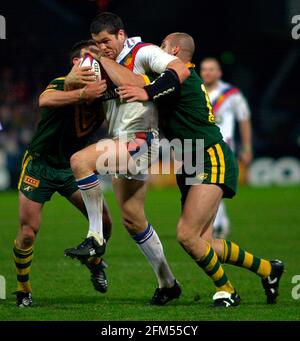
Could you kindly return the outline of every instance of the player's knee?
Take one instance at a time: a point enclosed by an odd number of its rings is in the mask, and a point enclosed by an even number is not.
[[[127,229],[130,234],[134,234],[135,230],[135,226],[133,220],[129,219],[128,218],[123,216],[122,219],[123,226]]]
[[[71,156],[70,160],[70,164],[73,171],[74,172],[75,172],[79,169],[80,169],[81,166],[83,161],[81,152],[80,151],[75,153]]]
[[[144,231],[141,231],[141,227],[139,223],[136,219],[131,219],[131,217],[126,216],[122,216],[122,221],[124,226],[128,232],[131,236],[135,236],[137,234]]]
[[[128,229],[134,229],[136,225],[138,227],[141,223],[141,221],[143,225],[145,220],[142,207],[138,208],[131,205],[125,202],[122,206],[122,215],[123,225]]]
[[[38,229],[34,227],[29,224],[22,224],[21,227],[20,239],[21,239],[22,248],[28,248],[32,246],[35,240]]]
[[[184,220],[180,220],[178,223],[177,228],[177,239],[180,244],[185,248],[186,248],[190,245],[193,240],[194,237],[189,226]]]

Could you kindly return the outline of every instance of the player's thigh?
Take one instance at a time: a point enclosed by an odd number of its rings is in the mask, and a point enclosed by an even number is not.
[[[115,139],[107,139],[99,141],[96,145],[96,150],[94,158],[96,167],[96,171],[100,174],[112,174],[116,173],[127,174],[128,172],[128,161],[131,157],[128,152],[126,142]]]
[[[219,186],[211,184],[200,184],[190,186],[183,208],[182,213],[178,226],[179,230],[181,227],[188,228],[190,233],[201,235],[205,230],[209,228],[215,216],[218,206],[223,194],[222,190]]]
[[[34,230],[36,234],[39,230],[41,222],[41,216],[43,205],[43,204],[32,200],[28,198],[21,192],[19,192],[19,213],[21,229],[25,228],[29,228]]]

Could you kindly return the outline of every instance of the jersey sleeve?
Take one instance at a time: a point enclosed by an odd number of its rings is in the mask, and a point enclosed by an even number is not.
[[[234,113],[237,121],[241,121],[250,119],[251,114],[249,106],[244,96],[239,92],[240,93],[238,93],[234,95],[233,104]]]
[[[57,78],[51,81],[46,88],[42,93],[43,94],[49,91],[58,90],[63,91],[64,89],[64,83],[65,77],[59,77],[61,78]]]
[[[143,69],[146,73],[151,72],[155,73],[160,74],[166,70],[168,64],[173,61],[177,59],[177,57],[171,55],[165,52],[159,47],[155,45],[148,45],[141,48],[137,53],[135,62],[138,69]]]

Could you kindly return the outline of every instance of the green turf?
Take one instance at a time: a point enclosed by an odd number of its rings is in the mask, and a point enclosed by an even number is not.
[[[174,273],[182,285],[183,293],[181,298],[163,307],[151,307],[144,305],[152,295],[156,286],[155,278],[149,265],[121,224],[120,217],[113,194],[105,193],[114,219],[113,234],[108,246],[105,258],[109,265],[107,272],[109,280],[109,291],[105,294],[96,293],[90,283],[88,270],[75,261],[64,257],[63,250],[67,247],[74,246],[84,238],[87,227],[85,219],[63,198],[56,196],[45,206],[42,226],[36,244],[31,276],[31,281],[33,289],[34,305],[33,309],[18,309],[15,305],[15,297],[11,294],[15,289],[15,272],[12,257],[12,244],[18,225],[18,210],[17,193],[0,193],[0,275],[5,276],[7,283],[7,300],[0,300],[0,321],[17,320],[171,320],[300,320],[299,300],[294,300],[291,296],[291,291],[294,285],[290,282],[294,275],[300,275],[300,261],[299,246],[300,242],[299,187],[279,188],[255,188],[241,187],[238,196],[233,200],[227,200],[227,206],[232,222],[232,232],[231,239],[257,255],[271,259],[278,258],[284,260],[287,270],[282,279],[280,297],[276,306],[265,305],[265,298],[259,278],[248,271],[228,265],[224,266],[228,275],[242,297],[242,302],[239,307],[228,309],[212,309],[210,305],[214,290],[211,282],[180,247],[175,238],[176,224],[180,211],[179,202],[179,195],[176,189],[149,190],[147,200],[147,212],[149,220],[154,226],[161,237],[167,257]]]

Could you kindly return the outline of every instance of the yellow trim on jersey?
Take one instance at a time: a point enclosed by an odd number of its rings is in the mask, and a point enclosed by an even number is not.
[[[147,86],[148,85],[151,83],[151,82],[148,76],[146,75],[142,75]]]
[[[23,157],[22,160],[21,167],[23,167],[24,162],[28,154],[28,150],[25,151],[27,152],[25,152]]]
[[[217,161],[215,153],[213,147],[212,147],[207,150],[210,156],[212,168],[211,175],[211,181],[212,183],[216,183],[217,181],[217,172],[218,174],[217,165]]]
[[[225,169],[226,169],[225,165],[225,161],[224,154],[220,145],[221,144],[216,144],[208,149],[207,152],[209,153],[212,167],[211,174],[211,183],[217,183],[224,184],[225,180]],[[216,157],[216,152],[218,156],[219,162],[218,161]],[[217,181],[218,177],[219,174],[219,181]],[[218,172],[218,168],[219,166],[219,170]]]
[[[225,180],[225,164],[224,155],[221,147],[220,144],[216,144],[215,146],[216,148],[220,163],[220,172],[219,183],[223,184]]]
[[[55,89],[47,89],[43,91],[40,95],[41,96],[45,93],[51,91],[58,91]]]
[[[41,96],[45,93],[49,91],[56,90],[58,89],[53,88],[58,86],[56,84],[52,84],[50,83],[47,87],[40,95]],[[65,80],[66,77],[57,77],[59,78],[55,78],[52,82],[59,80]],[[54,86],[50,88],[47,88],[51,86]]]
[[[209,97],[208,93],[204,84],[202,82],[201,87],[201,89],[204,93],[205,94],[206,104],[209,111],[208,116],[208,120],[210,123],[214,123],[215,121],[214,115],[213,112],[211,103]]]
[[[22,171],[19,179],[18,186],[18,190],[20,190],[21,184],[23,180],[25,173],[26,168],[28,164],[32,159],[32,156],[30,155],[29,154],[27,158],[28,151],[27,153],[27,150],[24,156],[24,161],[22,167]],[[25,158],[26,155],[26,160]]]
[[[194,64],[190,62],[184,65],[188,68],[195,68],[195,64]]]

